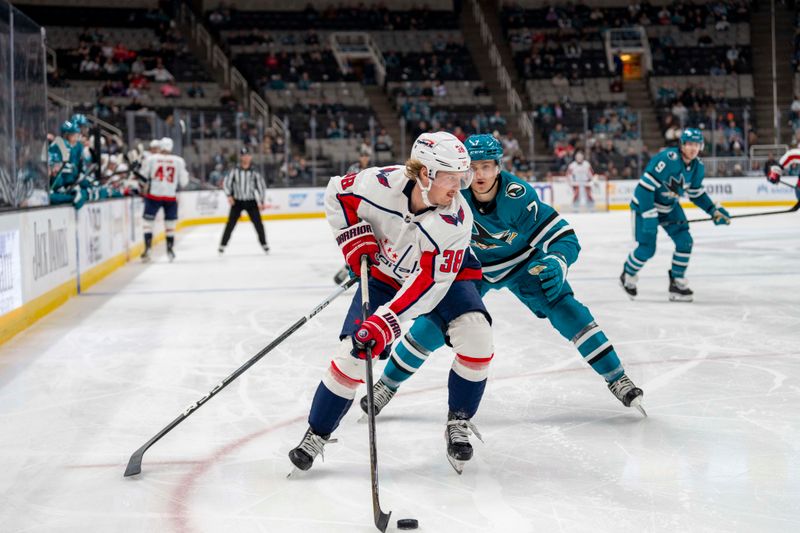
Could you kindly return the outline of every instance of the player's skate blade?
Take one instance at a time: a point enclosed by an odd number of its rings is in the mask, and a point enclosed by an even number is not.
[[[609,391],[625,406],[637,408],[644,417],[648,416],[641,405],[643,397],[643,391],[634,384],[627,375],[623,374],[618,380],[608,384]]]
[[[640,397],[636,397],[632,402],[631,400],[631,407],[635,407],[644,417],[648,417],[647,413],[641,404],[642,400],[642,399],[641,395]]]
[[[669,300],[676,302],[693,302],[693,291],[688,286],[688,281],[684,278],[677,278],[673,277],[671,270],[668,273],[670,282],[669,287]]]
[[[637,276],[629,276],[623,269],[623,271],[619,279],[620,285],[626,293],[631,300],[635,300],[637,296],[638,292],[636,285]]]
[[[295,469],[286,477],[290,477],[296,470],[305,471],[309,470],[313,464],[315,458],[318,454],[324,460],[323,448],[326,444],[337,442],[337,439],[331,439],[329,435],[319,435],[314,433],[310,427],[306,432],[300,444],[289,452],[288,456]]]
[[[482,438],[475,425],[468,419],[459,419],[452,413],[448,413],[448,421],[445,429],[446,453],[448,461],[457,473],[462,475],[465,463],[471,459],[473,454],[473,448],[469,441],[469,435],[473,434],[482,442]]]

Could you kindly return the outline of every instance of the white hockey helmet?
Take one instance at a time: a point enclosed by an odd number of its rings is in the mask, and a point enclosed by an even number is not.
[[[163,152],[171,153],[174,147],[174,143],[172,139],[168,137],[163,137],[159,142],[160,147]]]
[[[429,180],[435,180],[436,173],[440,171],[463,173],[461,180],[461,188],[465,189],[470,186],[473,175],[470,165],[471,161],[465,146],[451,133],[442,131],[431,133],[422,133],[415,141],[412,147],[411,158],[420,162],[428,169]],[[427,193],[429,189],[422,189]]]
[[[160,140],[158,139],[154,139],[150,141],[149,146],[149,150],[153,151],[154,150],[159,150],[161,149],[160,144]]]

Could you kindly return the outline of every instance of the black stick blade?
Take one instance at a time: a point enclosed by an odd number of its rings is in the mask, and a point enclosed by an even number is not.
[[[140,474],[143,457],[146,448],[141,448],[133,453],[128,462],[124,475],[124,477],[128,477]]]
[[[375,524],[378,530],[379,530],[383,533],[385,533],[389,523],[391,514],[391,510],[388,514],[383,512],[382,510],[378,509],[378,513],[375,517]]]

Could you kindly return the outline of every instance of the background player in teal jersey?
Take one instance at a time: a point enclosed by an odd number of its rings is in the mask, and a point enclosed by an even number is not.
[[[482,296],[492,289],[507,288],[539,318],[546,318],[561,335],[573,343],[583,358],[607,383],[609,390],[626,406],[635,406],[646,416],[641,404],[643,393],[626,375],[614,348],[587,308],[576,299],[566,278],[569,266],[577,259],[580,249],[576,235],[567,222],[550,206],[539,199],[535,189],[526,182],[510,173],[501,170],[502,146],[492,135],[472,135],[465,141],[476,174],[470,187],[462,192],[474,215],[471,248],[482,264],[483,279],[479,282]],[[446,334],[444,327],[426,316],[415,320],[410,330],[395,346],[381,377],[374,387],[376,413],[389,402],[401,384],[415,373],[433,351],[445,344]],[[366,410],[366,396],[361,401],[362,409]]]
[[[730,224],[730,215],[723,207],[715,205],[706,192],[702,184],[704,176],[704,164],[697,158],[704,145],[703,133],[698,129],[688,128],[681,133],[680,147],[664,149],[651,159],[639,181],[630,204],[633,215],[633,228],[638,247],[629,254],[620,277],[620,284],[632,300],[637,296],[637,273],[655,253],[658,227],[662,226],[673,241],[675,245],[669,277],[669,300],[674,301],[692,301],[693,293],[685,279],[693,244],[686,217],[678,199],[685,192],[692,202],[711,216],[715,225]]]
[[[51,190],[50,199],[51,203],[60,203],[73,202],[76,197],[76,188],[83,165],[81,157],[82,147],[80,143],[80,128],[70,121],[66,121],[61,124],[60,129],[61,136],[56,138],[49,146],[48,153],[51,182]]]

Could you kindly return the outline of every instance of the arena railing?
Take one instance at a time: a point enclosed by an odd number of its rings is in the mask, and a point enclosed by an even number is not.
[[[533,125],[528,114],[523,111],[523,106],[522,101],[518,93],[514,87],[511,77],[507,69],[503,63],[502,58],[494,41],[493,37],[482,10],[477,0],[471,0],[473,16],[480,28],[481,38],[488,51],[488,55],[492,65],[496,68],[497,79],[506,93],[507,102],[512,112],[517,115],[518,125],[520,129],[528,139],[532,139],[534,131]],[[529,155],[533,158],[533,153]]]

